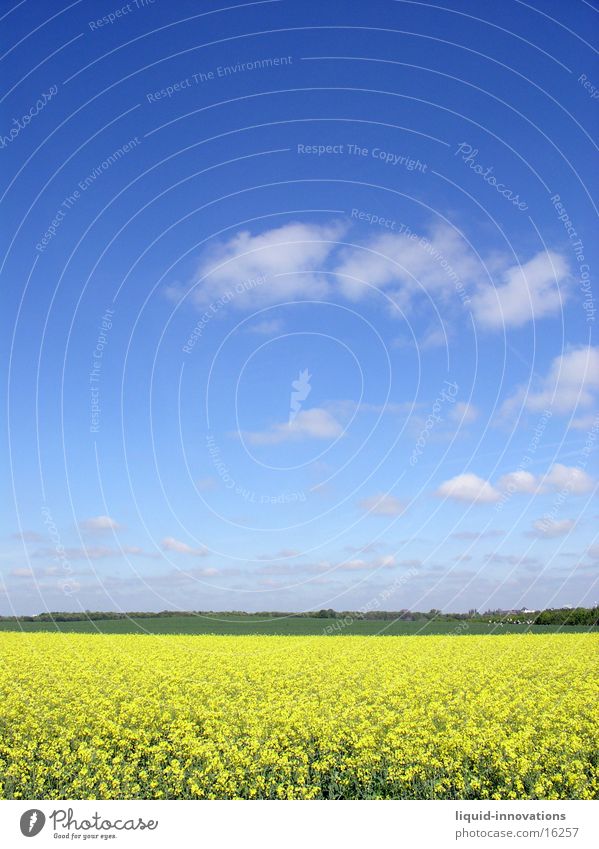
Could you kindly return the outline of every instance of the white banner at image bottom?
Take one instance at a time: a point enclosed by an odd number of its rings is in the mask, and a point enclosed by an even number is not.
[[[419,845],[441,849],[452,846],[474,849],[481,847],[572,847],[576,849],[595,849],[599,844],[599,801],[467,801],[401,800],[377,801],[256,801],[232,800],[82,801],[8,800],[0,802],[0,845],[5,849],[72,845],[128,847],[203,847],[282,849],[334,846],[350,849],[376,846],[382,842],[391,849]]]

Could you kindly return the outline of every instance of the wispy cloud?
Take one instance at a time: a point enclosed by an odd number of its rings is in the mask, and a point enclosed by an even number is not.
[[[285,325],[282,319],[276,318],[266,319],[254,323],[248,326],[248,332],[254,334],[266,336],[271,336],[283,331]]]
[[[45,538],[43,534],[30,530],[23,530],[23,531],[11,534],[12,539],[20,540],[24,542],[43,542]]]
[[[343,561],[334,568],[339,571],[359,571],[379,569],[395,568],[398,564],[394,557],[390,555],[386,555],[372,560],[365,560],[360,558]]]
[[[79,522],[79,526],[82,531],[88,534],[101,534],[120,529],[121,525],[116,520],[109,516],[105,515],[101,515],[89,518]]]
[[[536,558],[525,555],[509,554],[503,554],[496,552],[488,554],[485,559],[489,562],[503,564],[507,564],[513,566],[519,566],[523,565],[528,566],[540,565],[540,561]]]
[[[207,492],[212,491],[218,488],[218,480],[214,477],[209,476],[201,478],[196,481],[196,486],[199,492]]]
[[[393,495],[381,493],[363,499],[358,502],[358,506],[363,510],[369,514],[386,517],[392,517],[402,515],[406,509],[406,503]]]
[[[512,416],[516,410],[522,407],[534,412],[541,412],[548,410],[558,414],[570,414],[579,408],[599,407],[599,346],[583,346],[569,350],[553,359],[546,375],[537,379],[530,390],[522,386],[504,402],[501,412],[504,417]]]
[[[465,540],[477,540],[487,538],[500,537],[505,535],[505,531],[501,530],[490,530],[478,531],[470,531],[466,530],[452,533],[451,537],[456,539]]]
[[[121,552],[117,549],[104,546],[90,546],[88,547],[67,547],[61,550],[61,556],[69,561],[82,560],[100,560],[120,556]],[[51,547],[45,547],[36,550],[30,555],[35,558],[50,558],[55,559],[57,556],[57,551]]]
[[[449,409],[448,418],[452,421],[465,425],[473,423],[479,416],[479,411],[472,403],[466,402],[457,402]]]
[[[270,554],[266,553],[257,555],[255,559],[259,561],[269,561],[281,559],[290,559],[298,556],[302,553],[296,549],[284,548]]]
[[[172,537],[165,537],[161,543],[161,548],[166,551],[203,557],[208,555],[209,551],[204,548],[193,547],[184,542]]]
[[[96,545],[94,546],[66,547],[60,550],[60,557],[70,561],[81,560],[98,560],[123,557],[123,555],[144,557],[148,558],[157,559],[162,556],[156,552],[149,552],[138,546],[127,545],[117,548],[118,547],[100,546]],[[31,557],[38,559],[56,559],[58,555],[57,549],[47,546],[35,550],[31,553]]]
[[[533,526],[531,531],[527,532],[527,535],[540,538],[553,538],[567,535],[574,528],[576,524],[575,520],[569,519],[557,520],[549,518],[544,518],[533,521]]]
[[[380,542],[374,542],[370,541],[365,543],[362,545],[348,545],[344,547],[344,550],[353,553],[372,553],[377,551],[384,545]]]
[[[18,567],[13,569],[8,573],[10,577],[40,581],[44,578],[60,576],[64,580],[66,576],[64,570],[59,566],[44,566],[33,569],[28,567]],[[84,568],[76,571],[70,570],[68,574],[69,578],[87,576],[94,574],[90,569]]]
[[[299,441],[308,439],[330,440],[341,436],[343,432],[342,426],[327,409],[315,408],[300,410],[291,421],[274,424],[264,431],[243,431],[239,433],[248,443],[256,445],[270,445],[293,441]]]

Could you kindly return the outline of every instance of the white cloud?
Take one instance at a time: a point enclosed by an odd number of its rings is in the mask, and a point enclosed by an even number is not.
[[[545,475],[537,476],[522,470],[509,473],[501,477],[497,485],[502,490],[510,493],[543,494],[553,492],[566,491],[574,495],[580,495],[592,491],[597,483],[584,471],[576,467],[569,467],[556,462]]]
[[[361,247],[346,248],[340,252],[340,260],[335,269],[339,277],[339,285],[343,294],[351,300],[359,300],[370,292],[372,288],[384,290],[401,306],[407,307],[413,296],[427,292],[456,297],[456,280],[465,282],[474,278],[480,273],[480,266],[474,255],[456,232],[450,227],[444,225],[435,228],[427,235],[419,239],[403,233],[395,234],[387,233],[374,236]]]
[[[66,561],[77,560],[96,560],[119,556],[121,552],[117,549],[104,546],[92,546],[90,547],[69,547],[64,549],[61,553]],[[56,550],[50,547],[47,547],[35,550],[31,556],[37,558],[56,558]]]
[[[337,567],[338,571],[340,569],[350,571],[369,569],[371,564],[361,559],[353,559],[345,562]]]
[[[428,329],[421,338],[417,340],[417,347],[422,351],[429,350],[433,350],[437,348],[448,348],[448,333],[445,327],[438,328],[434,327]]]
[[[286,548],[278,550],[277,552],[271,554],[265,553],[257,555],[255,559],[258,561],[271,561],[279,559],[286,559],[295,558],[301,555],[300,550],[290,549],[284,549]]]
[[[507,554],[503,554],[495,552],[486,556],[486,560],[490,562],[513,565],[511,566],[526,565],[532,566],[535,565],[540,565],[540,561],[536,558],[522,555]]]
[[[501,497],[501,493],[487,481],[472,473],[465,473],[456,476],[442,483],[436,493],[440,497],[450,498],[455,500],[472,503],[490,503],[498,501]]]
[[[568,265],[564,257],[554,251],[540,252],[522,264],[514,263],[513,257],[495,254],[480,258],[461,235],[448,225],[438,225],[421,234],[373,231],[360,245],[338,245],[348,228],[341,221],[322,224],[291,222],[255,235],[246,230],[204,252],[188,289],[171,286],[166,292],[177,299],[191,290],[191,300],[203,308],[224,298],[223,304],[245,310],[288,300],[327,296],[335,290],[353,302],[360,300],[376,290],[384,291],[395,308],[408,309],[418,297],[427,295],[456,306],[470,304],[476,318],[486,327],[518,326],[560,311],[567,294]],[[277,321],[259,321],[250,331],[269,334],[277,330]],[[437,328],[423,341],[429,347],[445,343],[445,333]],[[253,281],[246,289],[242,284]]]
[[[502,413],[506,415],[513,414],[521,405],[532,412],[542,412],[548,409],[555,413],[570,414],[578,408],[587,408],[597,404],[599,388],[599,346],[584,346],[571,349],[553,359],[547,375],[535,382],[529,392],[523,386],[503,404]]]
[[[126,545],[119,548],[106,546],[94,546],[68,547],[63,550],[64,557],[67,561],[72,560],[96,560],[121,557],[123,555],[140,556],[154,559],[158,559],[162,556],[155,552],[148,552],[138,546]],[[51,547],[41,547],[32,552],[31,556],[38,559],[49,558],[56,559],[56,550]]]
[[[386,568],[393,568],[398,565],[393,556],[387,555],[371,561],[360,559],[354,559],[342,562],[335,567],[335,571],[356,571],[377,569]]]
[[[590,492],[595,488],[596,484],[589,474],[573,466],[564,466],[560,463],[556,463],[547,473],[541,482],[541,492],[558,492],[562,490],[567,490],[574,495],[582,495],[586,492]]]
[[[279,333],[284,329],[284,322],[280,319],[274,318],[272,319],[265,319],[250,325],[248,328],[248,332],[255,334],[269,336]]]
[[[174,589],[181,587],[192,590],[191,584],[198,579],[216,576],[221,571],[213,567],[200,567],[202,568],[180,569],[173,569],[167,572],[149,576],[144,576],[144,582],[148,587]],[[136,589],[136,597],[139,591],[139,580],[138,576],[133,576],[120,581],[121,585],[127,585]]]
[[[19,578],[25,578],[41,580],[46,577],[58,576],[65,577],[63,569],[60,566],[54,565],[52,566],[38,567],[34,570],[27,567],[19,567],[14,569],[9,572],[9,576]],[[78,570],[76,573],[72,571],[68,574],[72,578],[75,574],[79,576],[92,574],[90,570]]]
[[[297,567],[287,567],[287,573],[296,573],[300,572],[313,573],[355,571],[390,569],[402,566],[421,567],[421,561],[398,561],[391,555],[382,555],[371,559],[355,558],[334,562],[328,560],[324,560],[313,563],[298,564]]]
[[[533,522],[533,529],[529,535],[544,538],[553,538],[566,535],[575,527],[576,522],[570,519],[556,520],[549,518],[543,518]]]
[[[322,408],[313,408],[305,410],[300,410],[292,421],[274,424],[266,431],[242,432],[241,434],[246,441],[255,445],[267,445],[307,439],[333,439],[339,437],[343,431],[341,424],[335,419],[331,413]]]
[[[85,532],[90,534],[103,533],[120,529],[121,525],[114,519],[106,515],[101,515],[83,520],[79,524],[80,529]]]
[[[537,491],[539,486],[538,478],[531,473],[523,470],[519,470],[503,475],[500,479],[497,485],[501,490],[512,493],[533,493]]]
[[[594,429],[596,430],[599,425],[599,411],[594,413],[591,413],[578,417],[570,422],[570,428],[578,430],[590,431]]]
[[[34,531],[28,530],[24,530],[21,532],[11,534],[11,538],[20,540],[24,542],[42,542],[44,538],[43,534]]]
[[[350,300],[359,300],[372,288],[384,290],[400,308],[407,309],[416,295],[427,293],[448,300],[469,297],[475,317],[486,327],[520,326],[531,320],[554,314],[560,310],[568,294],[566,283],[569,273],[568,265],[564,257],[554,251],[541,251],[524,263],[514,265],[513,258],[496,255],[479,259],[463,238],[449,226],[440,225],[421,237],[403,233],[385,233],[372,238],[360,247],[346,248],[340,252],[340,260],[336,268],[341,290]],[[445,344],[445,336],[437,333],[430,342]],[[490,279],[498,280],[495,286]]]
[[[473,404],[466,402],[456,402],[449,413],[449,418],[455,422],[462,424],[469,424],[475,421],[479,415],[479,411]]]
[[[362,499],[358,504],[360,508],[369,513],[374,515],[390,517],[402,515],[406,508],[406,504],[396,497],[388,494],[380,494]]]
[[[435,493],[439,496],[472,503],[476,502],[489,503],[501,500],[502,493],[515,494],[543,494],[564,492],[573,495],[581,495],[592,491],[597,485],[595,480],[581,469],[556,463],[543,475],[538,476],[523,470],[519,470],[505,474],[494,484],[472,473],[461,474],[441,484]]]
[[[565,284],[569,274],[568,264],[562,256],[552,251],[544,251],[537,254],[525,264],[508,267],[499,274],[500,282],[495,286],[490,285],[482,286],[472,299],[475,316],[483,325],[493,328],[500,328],[506,326],[521,326],[529,321],[555,314],[560,311],[568,294]]]
[[[304,224],[295,222],[254,235],[245,230],[213,249],[201,260],[193,280],[199,281],[193,290],[192,300],[200,306],[208,305],[230,292],[234,294],[229,302],[233,307],[255,309],[256,306],[301,298],[320,297],[327,294],[331,282],[321,273],[325,262],[345,228],[341,223],[331,223],[326,225]],[[261,281],[256,285],[241,289],[245,281]]]
[[[549,471],[540,483],[541,491],[557,491],[566,490],[573,494],[578,495],[587,493],[593,490],[597,483],[584,471],[576,467],[568,467],[559,463],[553,465]]]
[[[162,540],[161,544],[162,550],[185,554],[190,554],[196,556],[206,556],[209,552],[203,548],[195,548],[173,537],[167,537]]]
[[[328,400],[325,407],[335,415],[343,419],[348,419],[357,413],[376,414],[376,415],[385,414],[404,416],[414,413],[414,410],[424,408],[426,405],[422,402],[411,401],[401,402],[393,402],[389,401],[385,404],[369,402],[363,402],[359,403],[354,400],[348,399]]]
[[[361,545],[346,545],[343,550],[353,553],[361,554],[366,553],[372,553],[378,551],[382,547],[382,543],[380,541],[378,542],[369,541]]]

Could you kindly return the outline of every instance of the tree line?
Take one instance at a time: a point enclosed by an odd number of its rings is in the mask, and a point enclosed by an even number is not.
[[[599,626],[599,605],[591,608],[582,607],[549,609],[534,611],[510,611],[498,610],[479,613],[476,609],[465,613],[444,613],[434,608],[426,612],[405,610],[393,611],[376,610],[372,611],[338,611],[327,609],[299,613],[278,611],[266,611],[251,613],[243,611],[180,611],[176,610],[123,612],[107,611],[77,611],[71,612],[59,611],[21,616],[0,616],[0,621],[25,622],[59,622],[181,617],[238,617],[258,619],[273,618],[317,618],[321,619],[350,618],[354,620],[384,620],[425,621],[430,620],[453,621],[475,621],[489,623],[520,623],[544,625]]]

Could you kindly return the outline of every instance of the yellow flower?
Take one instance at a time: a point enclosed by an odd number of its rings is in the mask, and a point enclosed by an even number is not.
[[[77,799],[111,798],[276,799],[349,798],[590,799],[599,796],[599,782],[594,765],[599,742],[599,689],[596,675],[598,634],[425,637],[108,636],[48,633],[0,633],[0,798]]]

